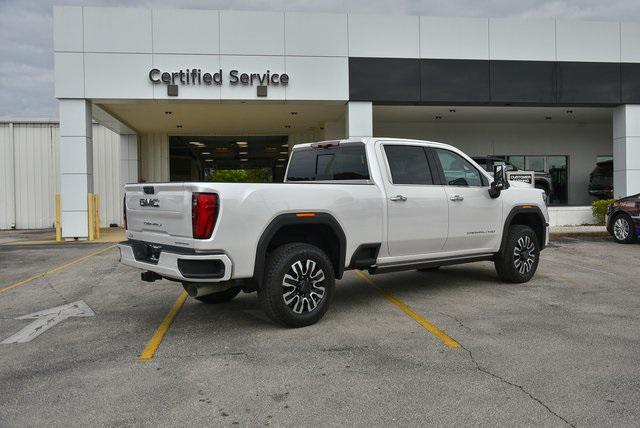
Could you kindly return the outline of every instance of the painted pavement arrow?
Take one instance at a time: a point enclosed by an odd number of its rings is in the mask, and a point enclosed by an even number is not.
[[[33,319],[34,321],[15,334],[4,340],[0,344],[25,343],[30,341],[54,326],[70,317],[88,317],[95,316],[94,312],[83,300],[33,313],[16,318],[16,319],[21,320]]]

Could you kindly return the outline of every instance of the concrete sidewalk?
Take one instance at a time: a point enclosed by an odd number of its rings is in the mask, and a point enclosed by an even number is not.
[[[571,236],[577,237],[582,236],[609,236],[605,226],[595,225],[582,225],[580,226],[558,226],[550,227],[550,237]]]

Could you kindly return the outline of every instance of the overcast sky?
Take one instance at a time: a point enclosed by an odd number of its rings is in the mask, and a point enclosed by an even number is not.
[[[58,4],[95,6],[162,7],[214,9],[300,11],[372,13],[412,15],[502,17],[527,17],[608,20],[640,21],[640,0],[572,0],[558,1],[536,0],[327,0],[227,0],[211,1],[193,0],[129,1],[87,0],[83,1],[67,0],[0,0],[0,116],[57,116],[57,104],[54,98],[53,73],[52,6]]]

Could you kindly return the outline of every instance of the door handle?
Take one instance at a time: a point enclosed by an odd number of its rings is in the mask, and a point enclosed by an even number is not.
[[[399,201],[403,202],[407,200],[407,197],[406,197],[402,195],[397,195],[395,196],[390,198],[391,201],[397,202]]]
[[[460,195],[454,195],[450,197],[450,200],[453,201],[457,202],[458,201],[463,201],[464,199],[464,197]]]

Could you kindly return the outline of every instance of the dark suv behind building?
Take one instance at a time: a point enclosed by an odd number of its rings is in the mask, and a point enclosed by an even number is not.
[[[590,177],[588,190],[590,195],[602,199],[609,199],[613,197],[613,160],[605,160],[597,163],[595,169],[590,173]]]

